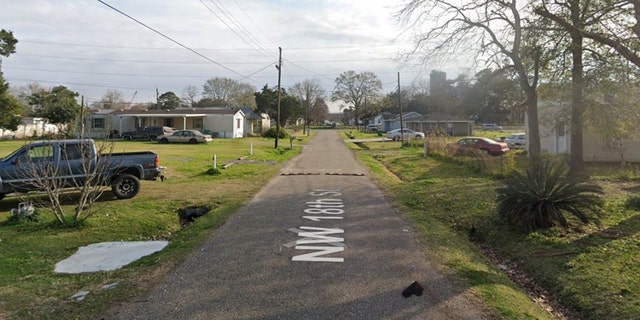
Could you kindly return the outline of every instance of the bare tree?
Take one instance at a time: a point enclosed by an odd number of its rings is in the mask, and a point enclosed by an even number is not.
[[[591,10],[584,18],[591,20],[592,23],[575,24],[571,20],[572,17],[556,13],[560,9],[565,9],[569,6],[579,4],[579,1],[550,1],[547,0],[539,2],[538,6],[535,10],[535,13],[551,20],[570,32],[575,33],[583,37],[605,45],[613,49],[626,59],[640,68],[640,55],[637,50],[640,46],[640,1],[636,0],[622,0],[591,2],[584,5],[598,5],[597,10]],[[635,24],[630,22],[635,20]]]
[[[535,11],[539,15],[558,26],[553,36],[557,43],[562,43],[562,39],[566,37],[570,40],[565,46],[571,55],[571,76],[570,153],[570,173],[575,176],[584,176],[584,146],[583,137],[587,107],[584,91],[587,85],[585,78],[585,56],[588,52],[590,57],[604,61],[606,65],[611,58],[597,46],[591,40],[610,47],[626,59],[640,66],[640,57],[636,52],[640,42],[637,34],[627,22],[632,20],[634,15],[633,7],[629,1],[595,1],[573,0],[560,0],[556,1],[540,1]],[[604,76],[603,79],[612,79],[612,76]]]
[[[316,104],[320,100],[324,99],[325,93],[324,89],[321,86],[319,81],[315,79],[310,80],[306,79],[301,83],[296,83],[293,87],[288,90],[293,95],[298,98],[302,105],[302,107],[305,111],[305,125],[303,129],[303,134],[308,132],[309,124],[310,120],[311,110]]]
[[[399,13],[400,21],[407,30],[419,30],[416,36],[415,49],[410,55],[422,54],[424,62],[430,57],[443,58],[462,53],[473,53],[478,62],[484,61],[488,64],[497,66],[497,73],[512,71],[517,75],[521,89],[524,93],[526,99],[521,103],[526,106],[528,123],[529,160],[533,163],[540,163],[541,154],[537,107],[538,101],[536,90],[539,78],[541,50],[533,37],[527,42],[525,36],[529,22],[524,17],[527,7],[515,1],[471,0],[451,2],[443,0],[411,0]]]
[[[14,179],[14,188],[26,190],[39,190],[45,194],[44,198],[30,194],[22,196],[24,202],[34,203],[36,207],[49,208],[53,213],[56,219],[62,224],[68,223],[68,214],[65,209],[65,205],[74,204],[74,209],[71,218],[74,223],[88,218],[95,213],[95,204],[105,191],[104,186],[110,183],[104,179],[110,179],[108,174],[113,148],[113,142],[106,140],[94,143],[89,140],[72,140],[66,142],[46,141],[29,147],[23,150],[16,163],[17,169],[14,173],[18,179]],[[79,192],[69,193],[65,191],[71,189]],[[59,151],[55,152],[56,147]]]
[[[182,99],[186,102],[189,106],[194,107],[196,106],[196,98],[198,95],[198,88],[192,85],[188,85],[183,91]]]
[[[256,105],[254,97],[256,90],[251,84],[242,83],[232,79],[219,77],[208,79],[203,86],[203,96],[217,101],[223,101],[229,107],[250,107],[255,110]]]
[[[335,80],[335,87],[332,96],[332,101],[342,100],[353,107],[354,117],[356,126],[359,126],[360,118],[362,114],[364,105],[366,107],[366,100],[377,96],[382,89],[382,83],[374,73],[368,72],[357,73],[354,71],[350,70],[339,75]]]
[[[125,103],[123,93],[117,90],[107,90],[100,100],[95,102],[93,105],[94,108],[101,109],[124,109]]]

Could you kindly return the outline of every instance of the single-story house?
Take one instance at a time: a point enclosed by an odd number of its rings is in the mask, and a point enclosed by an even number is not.
[[[383,131],[389,131],[392,129],[389,129],[390,124],[390,120],[396,117],[396,115],[390,112],[385,111],[373,117],[373,121],[369,124],[374,125],[378,128]]]
[[[431,113],[427,115],[415,118],[408,119],[404,121],[404,127],[427,134],[431,133],[437,130],[441,130],[452,136],[469,136],[473,135],[474,120],[460,119],[450,115],[439,113]]]
[[[245,132],[244,136],[248,136],[257,135],[261,134],[269,129],[271,125],[271,120],[269,115],[265,113],[259,113],[255,112],[249,107],[240,108],[245,115],[245,122],[244,126]]]
[[[589,128],[584,128],[583,137],[583,160],[587,162],[640,162],[640,139],[606,139],[602,137],[594,130],[589,130]],[[544,153],[555,154],[565,154],[570,152],[571,146],[571,137],[569,116],[566,110],[569,105],[561,106],[539,105],[539,123],[541,150]],[[527,124],[525,132],[529,132]]]
[[[402,118],[403,127],[406,127],[406,122],[411,119],[414,119],[422,117],[422,115],[416,112],[408,112],[401,114],[394,114],[393,117],[387,118],[382,120],[383,126],[382,125],[383,131],[388,131],[398,129],[401,127],[401,116]]]
[[[185,108],[170,110],[94,110],[84,120],[84,130],[91,138],[103,138],[107,136],[117,137],[120,133],[134,130],[138,127],[151,126],[166,126],[178,129],[195,129],[207,134],[211,134],[214,138],[240,138],[244,136],[245,115],[240,109],[220,108]]]
[[[402,127],[428,134],[432,132],[438,128],[453,136],[468,136],[473,134],[473,120],[461,119],[449,115],[438,113],[432,113],[424,116],[416,112],[410,112],[402,114]],[[384,112],[374,117],[373,123],[384,131],[388,131],[400,128],[400,115]]]

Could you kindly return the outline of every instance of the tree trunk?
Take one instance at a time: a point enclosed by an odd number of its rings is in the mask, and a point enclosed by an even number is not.
[[[583,130],[584,105],[583,92],[584,83],[583,74],[583,36],[578,32],[570,32],[572,41],[570,51],[571,49],[573,62],[571,71],[572,77],[572,91],[571,114],[571,132],[569,174],[573,176],[579,176],[584,175],[584,169]],[[571,16],[572,23],[578,29],[582,29],[582,24],[580,16],[580,0],[574,0],[570,2]]]
[[[527,121],[528,133],[527,131],[528,154],[529,160],[532,166],[535,166],[539,165],[542,159],[541,154],[541,150],[538,115],[538,102],[536,88],[528,86],[524,89],[527,100],[526,103]]]

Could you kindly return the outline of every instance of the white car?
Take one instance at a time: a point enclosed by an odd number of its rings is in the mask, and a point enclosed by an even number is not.
[[[200,143],[205,143],[213,140],[212,139],[211,135],[202,134],[200,131],[194,130],[180,130],[174,132],[171,134],[163,135],[158,137],[158,142],[161,143],[177,142],[178,143],[189,143],[193,144]]]
[[[512,134],[506,137],[503,141],[504,142],[510,147],[508,148],[517,149],[522,149],[526,148],[526,134],[524,133],[515,133],[517,134]]]
[[[425,136],[424,133],[415,131],[408,129],[403,129],[402,133],[400,129],[396,129],[387,132],[386,137],[395,141],[401,140],[401,136],[402,137],[406,140],[410,138],[415,139],[424,139]]]
[[[497,125],[497,124],[492,123],[482,124],[482,130],[485,131],[493,130],[496,131],[502,131],[503,129],[502,127]]]

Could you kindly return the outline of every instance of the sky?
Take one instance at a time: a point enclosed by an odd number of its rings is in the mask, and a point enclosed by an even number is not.
[[[160,94],[170,91],[183,98],[187,86],[195,86],[200,92],[206,80],[216,77],[230,78],[253,86],[259,91],[265,85],[276,89],[278,81],[278,47],[282,48],[282,87],[286,89],[307,79],[317,79],[330,97],[335,85],[335,78],[349,70],[375,73],[383,84],[382,95],[397,90],[399,72],[402,87],[429,77],[428,73],[434,69],[446,71],[451,79],[463,70],[458,62],[447,61],[427,66],[411,66],[398,60],[399,55],[408,52],[413,46],[409,32],[405,32],[394,16],[405,1],[383,0],[177,0],[170,1],[140,0],[0,0],[0,29],[10,30],[18,41],[16,53],[2,59],[2,73],[12,89],[35,83],[48,88],[63,85],[83,96],[87,105],[101,99],[109,89],[121,92],[126,102],[139,103],[156,101],[156,88]],[[331,104],[332,112],[339,108]]]

